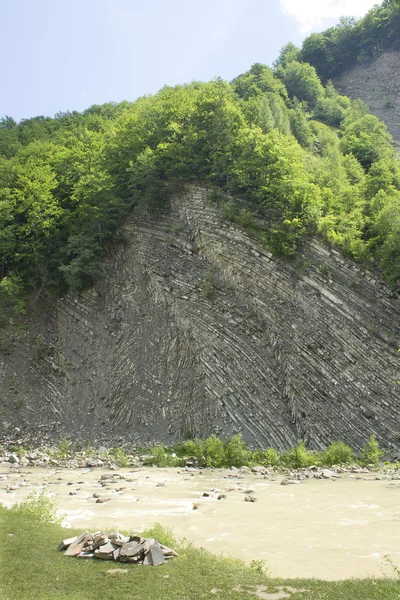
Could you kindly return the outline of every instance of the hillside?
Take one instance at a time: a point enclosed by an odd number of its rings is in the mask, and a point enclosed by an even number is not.
[[[386,124],[398,148],[400,148],[400,51],[393,51],[384,53],[367,63],[360,64],[347,71],[339,77],[334,79],[334,85],[339,92],[354,99],[359,98],[367,104],[370,111]]]
[[[388,447],[398,444],[400,401],[398,391],[399,368],[398,359],[400,305],[386,285],[376,277],[315,240],[309,240],[296,261],[275,258],[241,230],[224,220],[218,207],[211,203],[204,188],[188,187],[182,195],[173,199],[171,210],[154,218],[143,212],[129,218],[122,229],[123,244],[118,244],[105,262],[99,282],[79,297],[71,293],[60,299],[53,310],[31,322],[28,332],[22,333],[1,360],[3,434],[20,427],[19,436],[32,432],[39,438],[71,435],[78,439],[103,439],[170,442],[188,435],[230,434],[240,431],[248,442],[285,449],[301,438],[317,449],[338,438],[360,448],[372,432]]]
[[[157,94],[130,102],[93,106],[82,113],[61,113],[52,118],[39,117],[18,123],[5,116],[0,124],[0,434],[9,437],[30,435],[40,440],[71,435],[84,440],[172,441],[190,435],[242,433],[247,442],[284,448],[303,438],[313,448],[322,448],[338,438],[359,449],[373,433],[384,446],[398,446],[399,416],[400,165],[391,135],[362,101],[339,94],[330,82],[323,86],[314,68],[285,52],[275,70],[258,63],[229,83],[221,80],[164,88]]]

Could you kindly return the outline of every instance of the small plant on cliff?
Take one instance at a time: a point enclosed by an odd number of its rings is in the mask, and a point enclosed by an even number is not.
[[[69,439],[61,439],[58,444],[58,447],[51,449],[44,449],[48,454],[55,459],[64,460],[69,459],[73,452],[72,443]]]
[[[210,299],[214,296],[215,286],[215,279],[213,274],[212,271],[207,271],[207,272],[201,282],[200,287],[204,297],[208,299]]]
[[[338,441],[330,444],[328,448],[324,451],[321,457],[321,464],[328,466],[343,464],[348,464],[354,461],[354,455],[353,451],[350,446],[346,445],[344,442]]]
[[[375,436],[371,435],[367,443],[363,447],[359,456],[359,462],[361,466],[373,465],[374,467],[378,466],[381,459],[384,454],[384,452],[380,449],[379,444]]]

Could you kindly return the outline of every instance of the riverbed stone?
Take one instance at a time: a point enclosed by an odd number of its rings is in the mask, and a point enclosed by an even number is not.
[[[160,543],[159,542],[160,547],[162,550],[164,554],[164,556],[172,556],[176,557],[180,555],[177,552],[170,548]]]
[[[75,543],[70,545],[64,554],[66,556],[70,556],[74,557],[79,555],[83,550],[84,545],[83,542],[79,543]]]
[[[323,479],[333,479],[338,477],[336,476],[338,476],[336,472],[328,469],[323,469],[321,474]]]
[[[142,551],[142,546],[140,542],[141,541],[130,541],[122,546],[121,548],[120,555],[122,557],[133,557],[139,555]]]
[[[107,543],[103,545],[99,548],[94,551],[94,554],[95,558],[99,558],[109,560],[113,560],[113,555],[114,551],[118,548],[112,542],[108,541]]]
[[[66,539],[61,542],[57,549],[58,551],[62,551],[66,549],[71,545],[75,543],[78,539],[78,536],[74,536],[76,537],[68,538]]]
[[[165,557],[163,552],[158,542],[154,542],[150,547],[149,551],[146,557],[151,565],[154,566],[158,566],[165,562]]]
[[[256,498],[253,496],[249,494],[245,496],[245,502],[248,502],[252,503],[256,502]]]

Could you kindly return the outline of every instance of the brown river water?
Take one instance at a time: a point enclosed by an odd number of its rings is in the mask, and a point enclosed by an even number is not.
[[[111,471],[99,469],[57,469],[25,468],[15,471],[0,468],[0,503],[8,507],[22,500],[33,490],[45,490],[57,505],[65,527],[96,530],[105,528],[139,532],[157,522],[172,529],[178,539],[185,538],[214,553],[237,557],[247,561],[265,559],[273,577],[312,577],[333,580],[357,577],[392,575],[385,559],[387,554],[395,564],[400,565],[400,480],[374,480],[373,475],[360,477],[343,476],[336,480],[307,479],[296,485],[280,486],[281,476],[267,479],[259,475],[227,470],[207,470],[163,469],[142,467],[137,469],[119,469],[113,473],[123,476],[101,486],[101,476]],[[111,500],[98,504],[93,493]],[[249,489],[256,502],[244,502]],[[219,492],[225,494],[225,498],[217,500]]]

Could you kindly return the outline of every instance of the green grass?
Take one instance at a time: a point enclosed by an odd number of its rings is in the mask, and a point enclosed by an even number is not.
[[[67,557],[55,550],[61,540],[81,531],[63,529],[57,524],[35,520],[20,511],[12,511],[0,506],[0,600],[120,600],[124,599],[157,600],[196,600],[211,598],[235,600],[256,599],[254,593],[259,585],[265,586],[264,592],[272,593],[282,587],[291,586],[305,591],[289,596],[295,600],[400,600],[400,581],[388,579],[375,580],[371,579],[330,582],[314,580],[282,580],[268,578],[257,563],[253,569],[236,560],[218,557],[189,545],[178,545],[179,557],[157,568],[113,563],[108,561],[85,561]],[[172,543],[171,533],[158,527],[149,533],[157,535],[162,542]],[[124,569],[127,573],[109,574],[108,570],[115,567]]]

